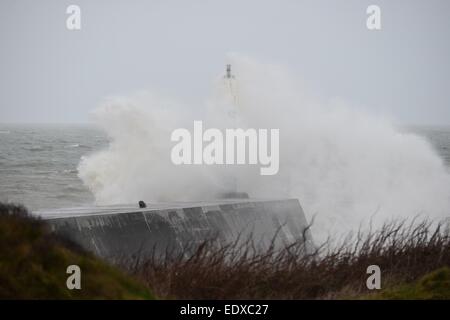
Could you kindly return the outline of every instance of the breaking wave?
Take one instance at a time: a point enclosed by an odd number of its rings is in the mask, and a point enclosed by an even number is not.
[[[174,166],[170,159],[171,142],[170,137],[172,130],[182,127],[192,130],[193,120],[203,120],[205,126],[219,128],[232,127],[235,123],[227,116],[232,100],[220,76],[215,82],[212,95],[206,99],[201,110],[201,119],[194,115],[195,108],[148,92],[142,92],[126,97],[109,98],[92,113],[96,122],[108,134],[110,141],[108,148],[84,157],[79,165],[79,176],[94,195],[99,204],[135,203],[142,199],[149,201],[192,200],[213,198],[219,193],[229,190],[231,181],[237,184],[239,191],[245,191],[255,198],[293,197],[299,199],[309,219],[316,214],[315,231],[320,235],[353,229],[370,220],[375,224],[393,217],[409,217],[422,214],[432,218],[448,217],[450,177],[442,160],[428,142],[420,136],[399,131],[389,120],[372,115],[337,101],[323,103],[311,98],[302,86],[282,67],[258,62],[246,57],[231,55],[229,59],[236,77],[235,94],[237,98],[239,127],[280,129],[280,170],[277,176],[261,176],[256,166],[236,166],[232,168],[213,166]]]

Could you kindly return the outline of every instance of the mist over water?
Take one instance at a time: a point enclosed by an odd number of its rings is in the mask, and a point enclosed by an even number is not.
[[[79,176],[95,197],[98,204],[136,203],[140,200],[155,201],[205,200],[210,199],[237,186],[237,191],[246,192],[253,198],[298,198],[309,220],[316,214],[314,231],[317,238],[355,228],[371,220],[376,225],[388,219],[421,215],[436,219],[448,217],[450,205],[450,176],[446,166],[431,145],[422,136],[397,130],[391,122],[338,102],[324,103],[311,98],[299,82],[282,67],[258,62],[246,57],[232,54],[229,58],[236,80],[232,96],[221,75],[214,83],[211,96],[206,97],[201,107],[186,105],[172,98],[162,97],[155,93],[143,92],[126,97],[109,98],[93,112],[94,119],[110,138],[108,148],[83,157],[78,168]],[[202,120],[205,128],[249,128],[280,129],[280,170],[276,176],[261,176],[256,165],[212,166],[202,165],[176,166],[171,163],[170,152],[175,143],[170,141],[171,132],[178,127],[192,131],[194,120]],[[237,104],[237,119],[230,118],[228,114]]]

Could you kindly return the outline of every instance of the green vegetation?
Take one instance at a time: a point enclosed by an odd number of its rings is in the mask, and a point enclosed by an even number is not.
[[[131,277],[125,274],[118,269],[109,265],[90,254],[85,252],[73,244],[50,233],[46,224],[41,220],[31,217],[24,207],[0,203],[0,299],[151,299],[152,297],[147,288],[140,284]],[[68,265],[78,265],[81,269],[81,290],[69,290],[66,285],[66,281],[70,274],[65,273]]]
[[[444,267],[426,275],[414,283],[394,286],[393,288],[388,288],[374,295],[368,297],[372,299],[429,299],[450,300],[450,268]]]

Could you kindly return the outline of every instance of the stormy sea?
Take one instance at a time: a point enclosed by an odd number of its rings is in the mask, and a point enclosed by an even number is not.
[[[95,201],[94,196],[84,184],[78,175],[78,166],[82,157],[104,148],[108,145],[108,138],[103,131],[90,125],[50,125],[2,124],[0,128],[0,201],[21,203],[32,209],[41,209],[93,205]],[[450,168],[450,127],[416,126],[401,129],[405,132],[411,132],[426,138],[443,160],[448,168]]]

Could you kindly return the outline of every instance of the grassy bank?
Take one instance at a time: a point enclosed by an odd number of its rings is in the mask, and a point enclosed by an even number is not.
[[[280,251],[270,249],[265,252],[257,252],[250,241],[224,245],[214,242],[206,242],[196,248],[191,256],[140,257],[139,261],[122,261],[121,265],[112,266],[88,253],[63,238],[54,236],[43,221],[30,217],[24,207],[0,203],[0,299],[148,299],[154,296],[163,299],[450,299],[450,236],[447,228],[427,222],[394,222],[386,224],[378,231],[357,234],[348,238],[339,245],[332,241],[322,244],[313,252],[306,252],[303,242],[295,243]],[[70,265],[78,265],[82,271],[81,290],[68,290],[66,286],[67,275],[66,268]],[[381,290],[368,290],[366,286],[368,276],[366,272],[368,265],[378,265],[381,270]]]
[[[118,269],[107,264],[69,242],[50,233],[46,224],[42,221],[30,216],[24,207],[0,203],[0,299],[147,299],[152,297],[148,289]],[[81,290],[69,290],[66,285],[66,280],[70,275],[65,272],[69,265],[78,265],[81,270]]]
[[[170,299],[412,299],[450,299],[450,239],[448,230],[441,225],[434,225],[426,221],[419,223],[392,222],[385,225],[378,231],[358,234],[345,240],[338,246],[328,242],[319,247],[314,253],[305,254],[303,241],[290,246],[281,251],[255,252],[250,242],[243,245],[232,244],[224,246],[213,243],[203,243],[192,256],[164,257],[154,257],[142,260],[138,265],[127,264],[128,271],[152,288],[159,297]],[[367,290],[366,281],[370,274],[366,274],[368,265],[378,265],[381,270],[382,290]]]
[[[365,298],[372,299],[431,299],[450,300],[450,268],[444,267],[428,274],[416,281],[409,283],[398,284],[390,288],[383,290],[379,293],[368,296]]]

